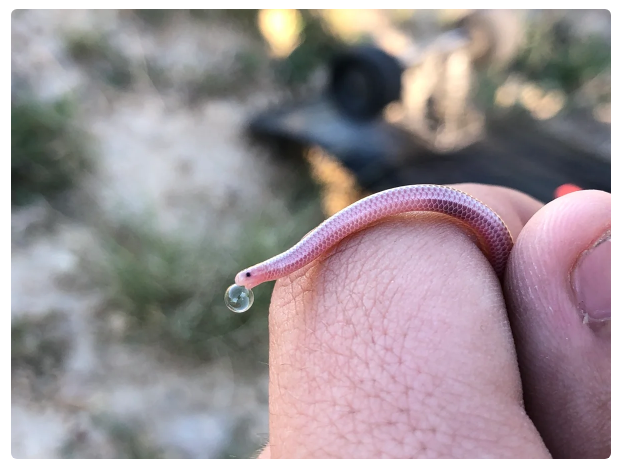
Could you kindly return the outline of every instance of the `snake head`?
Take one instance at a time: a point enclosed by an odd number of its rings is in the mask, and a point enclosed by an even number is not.
[[[243,270],[238,273],[235,278],[235,284],[242,286],[248,289],[253,288],[265,280],[259,278],[259,272],[260,268],[258,266],[254,266]]]

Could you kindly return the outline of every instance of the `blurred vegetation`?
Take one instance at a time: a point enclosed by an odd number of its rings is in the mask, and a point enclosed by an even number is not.
[[[480,71],[477,75],[478,83],[476,96],[488,113],[495,111],[498,100],[503,102],[497,106],[504,108],[505,101],[509,114],[531,115],[538,119],[550,118],[565,110],[582,107],[588,109],[599,103],[607,103],[611,101],[609,78],[611,59],[611,51],[609,43],[600,36],[591,35],[582,37],[571,28],[563,17],[543,15],[529,20],[526,29],[526,36],[520,51],[509,66],[502,70],[489,69]]]
[[[238,459],[255,458],[264,446],[266,441],[256,434],[251,432],[248,422],[248,418],[242,418],[237,422],[227,445],[222,448],[215,458],[220,459]]]
[[[233,242],[209,238],[197,243],[182,236],[163,236],[148,221],[140,222],[133,220],[120,223],[106,239],[103,271],[111,300],[111,310],[120,310],[129,320],[127,338],[151,341],[155,340],[168,345],[175,352],[205,360],[225,355],[233,357],[242,351],[244,361],[250,355],[252,363],[267,362],[268,338],[267,316],[270,298],[274,284],[266,283],[255,289],[255,301],[251,310],[244,314],[235,314],[227,309],[223,300],[224,293],[238,271],[279,253],[296,242],[322,219],[318,197],[297,198],[293,215],[283,220],[280,214],[264,212],[244,222],[242,232]]]
[[[120,89],[126,89],[132,84],[134,80],[131,69],[131,64],[128,58],[112,46],[108,37],[104,34],[89,31],[73,32],[67,36],[65,40],[67,51],[73,59],[82,65],[94,78],[101,79],[106,83],[113,87]]]
[[[153,27],[160,27],[168,23],[169,21],[177,12],[183,10],[167,9],[137,9],[135,10],[130,10],[137,18],[147,25]]]
[[[119,459],[159,459],[164,458],[163,450],[145,437],[144,431],[118,419],[112,415],[102,414],[91,414],[90,419],[91,424],[102,432],[109,443],[108,447],[113,450],[114,454],[104,454]],[[88,453],[89,444],[85,444],[83,438],[87,435],[79,432],[71,438],[60,448],[61,458],[67,459],[86,458],[99,458],[102,454]]]
[[[275,64],[276,75],[281,82],[289,86],[299,85],[305,82],[317,68],[326,64],[337,50],[345,46],[338,38],[333,35],[325,24],[322,18],[310,10],[299,10],[301,17],[301,26],[300,43],[288,56]]]
[[[298,11],[300,18],[300,32],[299,43],[290,54],[283,58],[274,58],[269,61],[274,70],[275,78],[283,85],[293,87],[304,84],[317,68],[326,64],[334,52],[344,45],[337,39],[326,26],[323,19],[315,11],[302,9]],[[193,17],[201,19],[232,21],[259,39],[261,43],[265,45],[265,38],[260,34],[258,17],[260,10],[236,9],[232,10],[189,10]],[[240,73],[249,68],[249,72],[255,70],[258,65],[254,55],[253,57],[246,56],[238,58]],[[233,84],[225,84],[226,89]],[[224,78],[230,81],[230,75]],[[216,81],[213,77],[209,81]],[[224,81],[221,77],[218,81]]]
[[[226,21],[232,22],[241,27],[246,32],[254,36],[261,37],[257,22],[257,18],[260,10],[254,9],[216,9],[212,10],[189,10],[190,15],[196,19],[206,19],[225,22]]]
[[[142,10],[128,10],[143,23],[153,28],[162,28],[169,24],[173,18],[183,15],[196,21],[234,24],[256,39],[257,48],[250,50],[240,50],[234,58],[231,69],[224,71],[208,71],[199,77],[191,79],[186,83],[188,103],[199,102],[202,98],[226,97],[238,92],[254,82],[257,73],[270,67],[279,84],[295,89],[305,83],[320,66],[324,66],[335,51],[342,46],[341,41],[333,35],[319,15],[310,10],[298,10],[301,18],[299,45],[285,58],[269,58],[266,54],[267,46],[266,41],[260,32],[258,9],[174,10],[146,9]],[[111,45],[109,39],[105,35],[85,32],[71,34],[66,38],[67,48],[71,56],[97,78],[119,89],[126,89],[136,80],[132,73],[129,60]],[[147,72],[156,87],[166,87],[170,85],[165,78],[165,71],[146,59]]]
[[[547,88],[558,88],[570,93],[582,86],[585,82],[607,68],[610,63],[610,45],[605,41],[596,37],[578,38],[569,31],[564,20],[543,16],[531,21],[527,31],[527,39],[511,70],[521,72],[531,79],[539,82]],[[290,54],[283,58],[270,60],[276,77],[282,85],[294,87],[305,83],[317,68],[326,64],[335,51],[346,45],[330,29],[321,14],[316,10],[298,9],[301,23],[299,43]],[[151,10],[131,10],[135,15],[147,24],[157,27],[167,24],[175,15],[185,14],[198,21],[223,21],[238,25],[264,43],[264,37],[260,34],[259,21],[260,10],[252,9],[176,10]],[[237,71],[223,77],[213,73],[204,77],[201,83],[194,86],[196,95],[226,95],[232,92],[238,84],[233,76],[250,75],[257,67],[258,60],[255,56],[248,62],[239,57]],[[392,10],[390,15],[396,24],[409,22],[414,10]],[[439,10],[439,21],[450,23],[464,13],[457,10]]]
[[[151,27],[156,28],[163,27],[170,23],[172,19],[180,15],[188,14],[189,17],[199,21],[223,21],[232,22],[242,27],[245,31],[253,33],[258,33],[257,22],[257,16],[260,10],[254,9],[190,9],[186,10],[178,9],[138,9],[129,11],[145,24]]]
[[[608,42],[597,36],[576,37],[563,22],[538,21],[530,25],[527,31],[527,40],[519,55],[511,68],[549,88],[558,87],[568,93],[574,92],[588,81],[609,68],[611,61],[611,48]]]
[[[73,187],[82,173],[92,168],[92,161],[89,152],[87,135],[76,125],[74,102],[68,98],[63,98],[51,103],[31,101],[13,103],[11,109],[11,199],[13,205],[23,205],[30,202],[38,196],[51,197]]]
[[[173,19],[183,15],[197,21],[206,21],[234,23],[245,31],[253,35],[259,35],[259,30],[257,24],[257,16],[260,10],[254,9],[190,9],[186,10],[178,9],[135,9],[137,10],[125,10],[137,18],[144,24],[152,28],[161,28],[166,26],[171,23]]]
[[[254,50],[241,50],[235,54],[231,68],[226,74],[216,71],[208,71],[198,78],[190,81],[187,85],[188,91],[187,96],[189,104],[194,104],[205,98],[219,98],[231,96],[248,87],[255,82],[256,76],[266,62],[264,55]]]
[[[42,376],[52,374],[62,368],[70,347],[70,332],[67,317],[59,312],[52,312],[40,317],[33,317],[11,318],[11,360],[13,371],[17,368],[30,370],[36,376]]]

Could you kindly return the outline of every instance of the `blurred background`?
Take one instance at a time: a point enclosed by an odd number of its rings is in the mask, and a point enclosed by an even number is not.
[[[273,284],[258,286],[254,306],[247,314],[233,314],[223,304],[223,294],[237,271],[285,250],[326,217],[369,193],[403,184],[477,182],[515,187],[548,203],[564,183],[610,191],[610,13],[604,10],[519,11],[496,17],[465,10],[15,10],[12,15],[12,221],[12,455],[17,458],[241,458],[253,456],[268,439],[268,306]]]

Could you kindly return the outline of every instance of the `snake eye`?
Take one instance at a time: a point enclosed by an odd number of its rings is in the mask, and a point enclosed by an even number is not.
[[[251,277],[251,273],[249,272],[247,272],[246,275],[246,277]]]

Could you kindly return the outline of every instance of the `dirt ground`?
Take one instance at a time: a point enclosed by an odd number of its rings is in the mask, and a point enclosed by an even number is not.
[[[154,342],[151,346],[127,344],[121,337],[125,324],[122,314],[108,314],[103,322],[98,315],[106,305],[105,294],[95,286],[82,283],[83,259],[99,248],[98,231],[86,221],[94,199],[98,217],[114,220],[154,212],[153,224],[164,233],[181,229],[186,234],[216,242],[237,231],[245,216],[266,206],[286,211],[273,185],[286,173],[264,160],[263,150],[246,143],[242,127],[247,114],[276,94],[268,84],[252,83],[253,97],[206,98],[189,106],[183,89],[158,89],[143,69],[146,59],[156,63],[169,74],[170,82],[187,82],[211,69],[226,74],[226,58],[252,43],[252,39],[235,25],[216,22],[192,22],[182,17],[162,27],[150,27],[129,13],[110,11],[16,11],[12,20],[13,76],[28,84],[38,98],[49,101],[68,93],[78,97],[81,109],[79,124],[93,136],[98,169],[83,182],[76,205],[77,216],[66,215],[43,200],[12,213],[12,317],[34,324],[35,333],[54,337],[60,355],[43,376],[14,367],[12,387],[12,455],[17,458],[94,457],[148,457],[152,456],[202,458],[247,455],[265,441],[268,428],[267,405],[267,367],[264,363],[252,376],[244,378],[225,356],[207,364],[189,364],[163,350]],[[129,91],[118,90],[92,76],[90,67],[81,66],[66,53],[66,36],[82,32],[107,34],[113,46],[126,54],[137,81]]]

